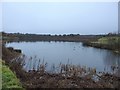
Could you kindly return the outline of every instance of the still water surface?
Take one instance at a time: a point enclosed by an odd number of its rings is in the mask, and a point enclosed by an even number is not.
[[[21,49],[23,54],[25,54],[27,57],[25,61],[26,63],[24,67],[26,70],[30,70],[34,68],[33,67],[34,64],[37,69],[37,65],[39,64],[39,59],[43,62],[47,62],[49,69],[51,65],[55,64],[56,66],[60,64],[61,63],[65,64],[70,63],[75,65],[88,66],[86,67],[96,68],[97,71],[104,71],[111,72],[111,66],[116,66],[120,65],[120,56],[108,50],[101,49],[97,49],[92,47],[86,47],[82,46],[82,43],[78,42],[18,42],[12,42],[14,43],[9,43],[5,45],[8,47],[13,47],[17,49]],[[35,59],[31,60],[29,60],[31,57]],[[29,65],[31,66],[28,66]]]

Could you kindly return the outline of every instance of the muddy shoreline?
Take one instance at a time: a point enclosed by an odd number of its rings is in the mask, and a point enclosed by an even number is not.
[[[9,66],[12,71],[16,73],[17,78],[19,78],[21,82],[23,87],[27,89],[28,88],[118,88],[120,84],[120,77],[118,77],[114,75],[106,73],[102,72],[104,73],[97,74],[95,70],[93,69],[87,71],[84,68],[71,65],[63,65],[61,66],[63,71],[59,73],[50,73],[46,72],[45,67],[45,65],[43,64],[39,65],[41,66],[39,70],[38,71],[32,70],[28,72],[25,71],[22,66],[23,63],[21,62],[22,60],[19,56],[18,52],[11,52],[10,50],[3,46],[3,51],[5,55],[3,55],[3,60],[5,60],[6,64]],[[94,80],[93,77],[95,78],[96,76],[98,79],[99,80]]]

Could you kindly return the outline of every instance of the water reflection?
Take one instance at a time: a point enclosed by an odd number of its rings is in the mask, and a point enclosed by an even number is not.
[[[118,54],[116,54],[112,52],[106,52],[108,53],[104,54],[104,58],[105,70],[108,69],[106,70],[110,69],[111,71],[119,76],[120,76],[120,72],[119,74],[120,70],[120,66],[119,68],[120,64],[120,55]]]
[[[96,68],[97,71],[100,71],[113,72],[113,68],[115,67],[116,68],[118,69],[118,71],[115,69],[115,73],[119,74],[120,70],[120,67],[118,67],[120,64],[120,55],[115,54],[108,50],[101,49],[97,49],[92,47],[84,47],[83,48],[82,43],[78,42],[77,43],[73,42],[22,42],[16,43],[18,42],[12,42],[14,43],[9,43],[5,46],[10,47],[8,46],[21,49],[26,56],[24,57],[25,61],[24,69],[29,70],[35,69],[36,71],[40,66],[40,64],[46,64],[47,70],[55,69],[53,68],[59,66],[60,63],[67,64],[69,59],[69,63],[76,65],[87,66],[87,67]]]

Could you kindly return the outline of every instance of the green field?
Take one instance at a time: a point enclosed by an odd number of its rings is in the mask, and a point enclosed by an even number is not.
[[[120,53],[120,36],[108,36],[100,38],[97,40],[98,41],[87,43],[87,45],[88,45],[99,48],[102,48],[112,50],[117,53]]]
[[[2,89],[10,88],[14,88],[21,89],[23,90],[22,86],[19,80],[20,79],[17,79],[16,75],[9,69],[10,68],[6,66],[4,61],[0,60],[0,68],[2,71]]]
[[[118,43],[120,42],[118,42],[120,39],[120,37],[115,37],[117,36],[113,37],[103,37],[97,40],[99,41],[96,42],[103,44]]]

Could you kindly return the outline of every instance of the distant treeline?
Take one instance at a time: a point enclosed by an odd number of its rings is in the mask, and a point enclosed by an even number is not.
[[[110,36],[113,34],[101,35],[87,35],[73,34],[69,34],[57,35],[43,34],[31,34],[25,33],[27,34],[17,33],[9,33],[1,32],[2,34],[2,38],[3,40],[14,41],[62,41],[77,42],[82,42],[91,41],[95,41],[102,37],[109,36]],[[115,36],[116,34],[112,35]]]

